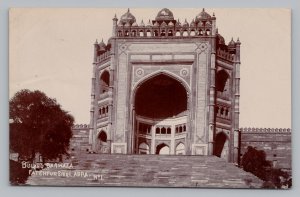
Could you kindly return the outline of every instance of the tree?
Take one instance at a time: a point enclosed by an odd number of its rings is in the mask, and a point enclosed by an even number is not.
[[[15,94],[13,98],[10,101],[10,137],[10,150],[19,153],[19,157],[31,161],[33,161],[38,152],[44,159],[56,159],[60,157],[64,154],[68,155],[68,151],[70,139],[72,136],[72,132],[71,127],[73,126],[74,118],[64,110],[62,110],[60,105],[53,99],[46,96],[43,92],[39,91],[21,90]]]
[[[250,172],[257,176],[258,177],[263,180],[267,180],[266,169],[272,166],[270,162],[266,160],[266,156],[265,152],[261,150],[257,150],[251,146],[248,146],[247,148],[247,152],[243,155],[241,163],[242,166],[245,171]]]
[[[267,160],[266,159],[266,153],[262,150],[256,150],[258,149],[251,147],[253,146],[248,146],[247,148],[247,152],[243,155],[242,159],[241,164],[244,170],[251,173],[255,175],[264,181],[262,188],[281,188],[286,187],[290,188],[292,185],[292,180],[290,174],[280,169],[272,167],[271,162]]]

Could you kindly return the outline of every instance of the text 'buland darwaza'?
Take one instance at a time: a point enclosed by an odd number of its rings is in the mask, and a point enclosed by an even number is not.
[[[129,9],[119,20],[115,15],[113,19],[113,27],[112,36],[106,45],[103,41],[95,44],[93,68],[91,114],[89,142],[92,146],[92,151],[99,153],[140,154],[197,155],[215,155],[222,157],[231,162],[238,162],[239,148],[239,118],[240,44],[239,40],[235,41],[232,40],[227,44],[216,28],[216,17],[207,13],[204,9],[190,22],[175,20],[172,12],[165,8],[158,12],[155,20],[138,22]]]

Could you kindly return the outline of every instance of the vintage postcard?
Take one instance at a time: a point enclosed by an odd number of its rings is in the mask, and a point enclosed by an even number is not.
[[[48,186],[101,186],[166,187],[233,188],[268,188],[287,189],[292,187],[291,141],[291,10],[283,9],[175,8],[109,8],[105,9],[53,8],[11,8],[9,12],[9,85],[10,181],[11,185]]]

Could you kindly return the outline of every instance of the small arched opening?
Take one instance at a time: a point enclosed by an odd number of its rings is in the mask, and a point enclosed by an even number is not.
[[[185,153],[185,145],[181,142],[176,146],[175,153],[177,155],[184,155]]]
[[[144,142],[140,144],[139,147],[139,154],[149,154],[149,145],[146,143]]]
[[[169,155],[170,154],[170,150],[169,146],[163,143],[159,145],[156,147],[156,154],[163,155]]]
[[[216,135],[215,139],[214,154],[215,156],[223,158],[228,161],[229,153],[229,145],[227,135],[223,132],[221,132]]]
[[[109,91],[109,86],[110,76],[108,71],[105,71],[101,74],[100,79],[100,94],[104,93]]]
[[[229,90],[229,75],[225,70],[221,70],[217,72],[216,77],[216,91],[221,92],[228,92]]]

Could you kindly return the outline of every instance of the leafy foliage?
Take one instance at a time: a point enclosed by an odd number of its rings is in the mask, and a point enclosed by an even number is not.
[[[266,168],[271,167],[271,163],[270,162],[266,160],[266,156],[265,152],[261,150],[257,150],[251,146],[250,145],[247,149],[247,152],[243,155],[241,164],[242,164],[244,170],[252,173],[258,177],[263,180],[266,180],[266,174],[265,172]]]
[[[292,180],[289,174],[281,169],[275,168],[273,168],[270,161],[266,160],[266,153],[262,150],[256,150],[258,149],[251,147],[253,146],[248,146],[247,148],[247,152],[243,155],[241,163],[242,166],[245,171],[250,172],[255,175],[261,179],[265,181],[262,187],[265,188],[281,188],[285,186],[289,188],[292,184]]]
[[[55,100],[48,97],[41,91],[37,91],[21,90],[15,94],[13,98],[10,101],[10,119],[12,123],[10,125],[10,149],[15,152],[19,153],[20,157],[29,160],[33,160],[38,152],[43,158],[52,159],[58,158],[64,154],[68,154],[67,152],[69,145],[70,138],[72,137],[72,132],[71,128],[75,119],[65,111],[61,109],[60,105]]]

